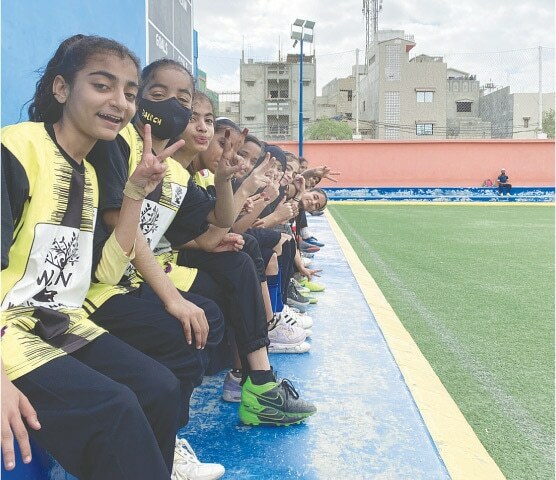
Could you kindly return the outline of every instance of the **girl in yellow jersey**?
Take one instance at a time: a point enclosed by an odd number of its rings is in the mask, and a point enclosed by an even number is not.
[[[31,121],[2,129],[2,426],[2,451],[5,468],[11,471],[15,467],[14,436],[26,464],[32,459],[27,432],[54,456],[68,472],[82,479],[169,479],[172,465],[179,403],[179,382],[169,370],[106,332],[89,320],[82,306],[92,276],[107,283],[117,283],[135,253],[135,240],[142,201],[159,183],[166,170],[163,160],[173,149],[166,150],[156,157],[149,148],[125,186],[121,214],[113,233],[103,244],[93,273],[93,238],[98,198],[96,174],[85,158],[97,140],[112,140],[133,116],[138,88],[138,60],[128,49],[115,41],[99,37],[75,35],[61,44],[38,83],[29,112]],[[144,142],[150,144],[150,133],[147,129]]]

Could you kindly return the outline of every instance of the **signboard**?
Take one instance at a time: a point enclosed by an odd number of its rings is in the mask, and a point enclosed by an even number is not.
[[[192,72],[193,66],[193,33],[192,0],[147,0],[146,16],[147,20],[147,64],[160,58],[171,58],[181,63]]]

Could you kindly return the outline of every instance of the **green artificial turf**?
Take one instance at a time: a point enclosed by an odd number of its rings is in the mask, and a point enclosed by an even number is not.
[[[554,326],[555,322],[554,271],[555,213],[553,205],[422,205],[365,203],[360,205],[331,205],[329,209],[355,250],[495,461],[509,479],[554,479]]]

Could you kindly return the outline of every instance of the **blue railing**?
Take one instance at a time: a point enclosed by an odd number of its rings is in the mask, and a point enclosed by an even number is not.
[[[327,187],[325,190],[330,200],[340,201],[345,200],[376,201],[412,201],[435,202],[471,202],[475,201],[496,202],[555,202],[555,187],[513,187],[510,196],[499,196],[497,187],[387,187],[383,188],[371,187],[345,187],[341,188]]]

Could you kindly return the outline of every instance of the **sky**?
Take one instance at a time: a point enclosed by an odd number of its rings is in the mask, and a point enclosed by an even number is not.
[[[538,91],[539,54],[538,47],[542,45],[543,92],[554,91],[555,6],[553,0],[464,0],[457,2],[442,0],[383,0],[383,7],[379,17],[379,30],[393,29],[414,35],[416,46],[410,51],[410,57],[421,54],[443,56],[448,66],[477,75],[482,84],[490,82],[499,87],[510,85],[512,93]],[[239,64],[243,47],[246,60],[251,57],[256,61],[277,61],[280,48],[283,59],[287,53],[299,53],[299,43],[295,49],[290,36],[291,24],[298,18],[316,21],[314,47],[317,64],[317,95],[325,84],[335,78],[348,76],[355,61],[355,49],[360,48],[360,63],[364,62],[365,38],[365,21],[362,11],[362,0],[249,0],[195,0],[194,5],[194,27],[199,33],[199,67],[207,73],[207,86],[218,92],[239,91]]]

